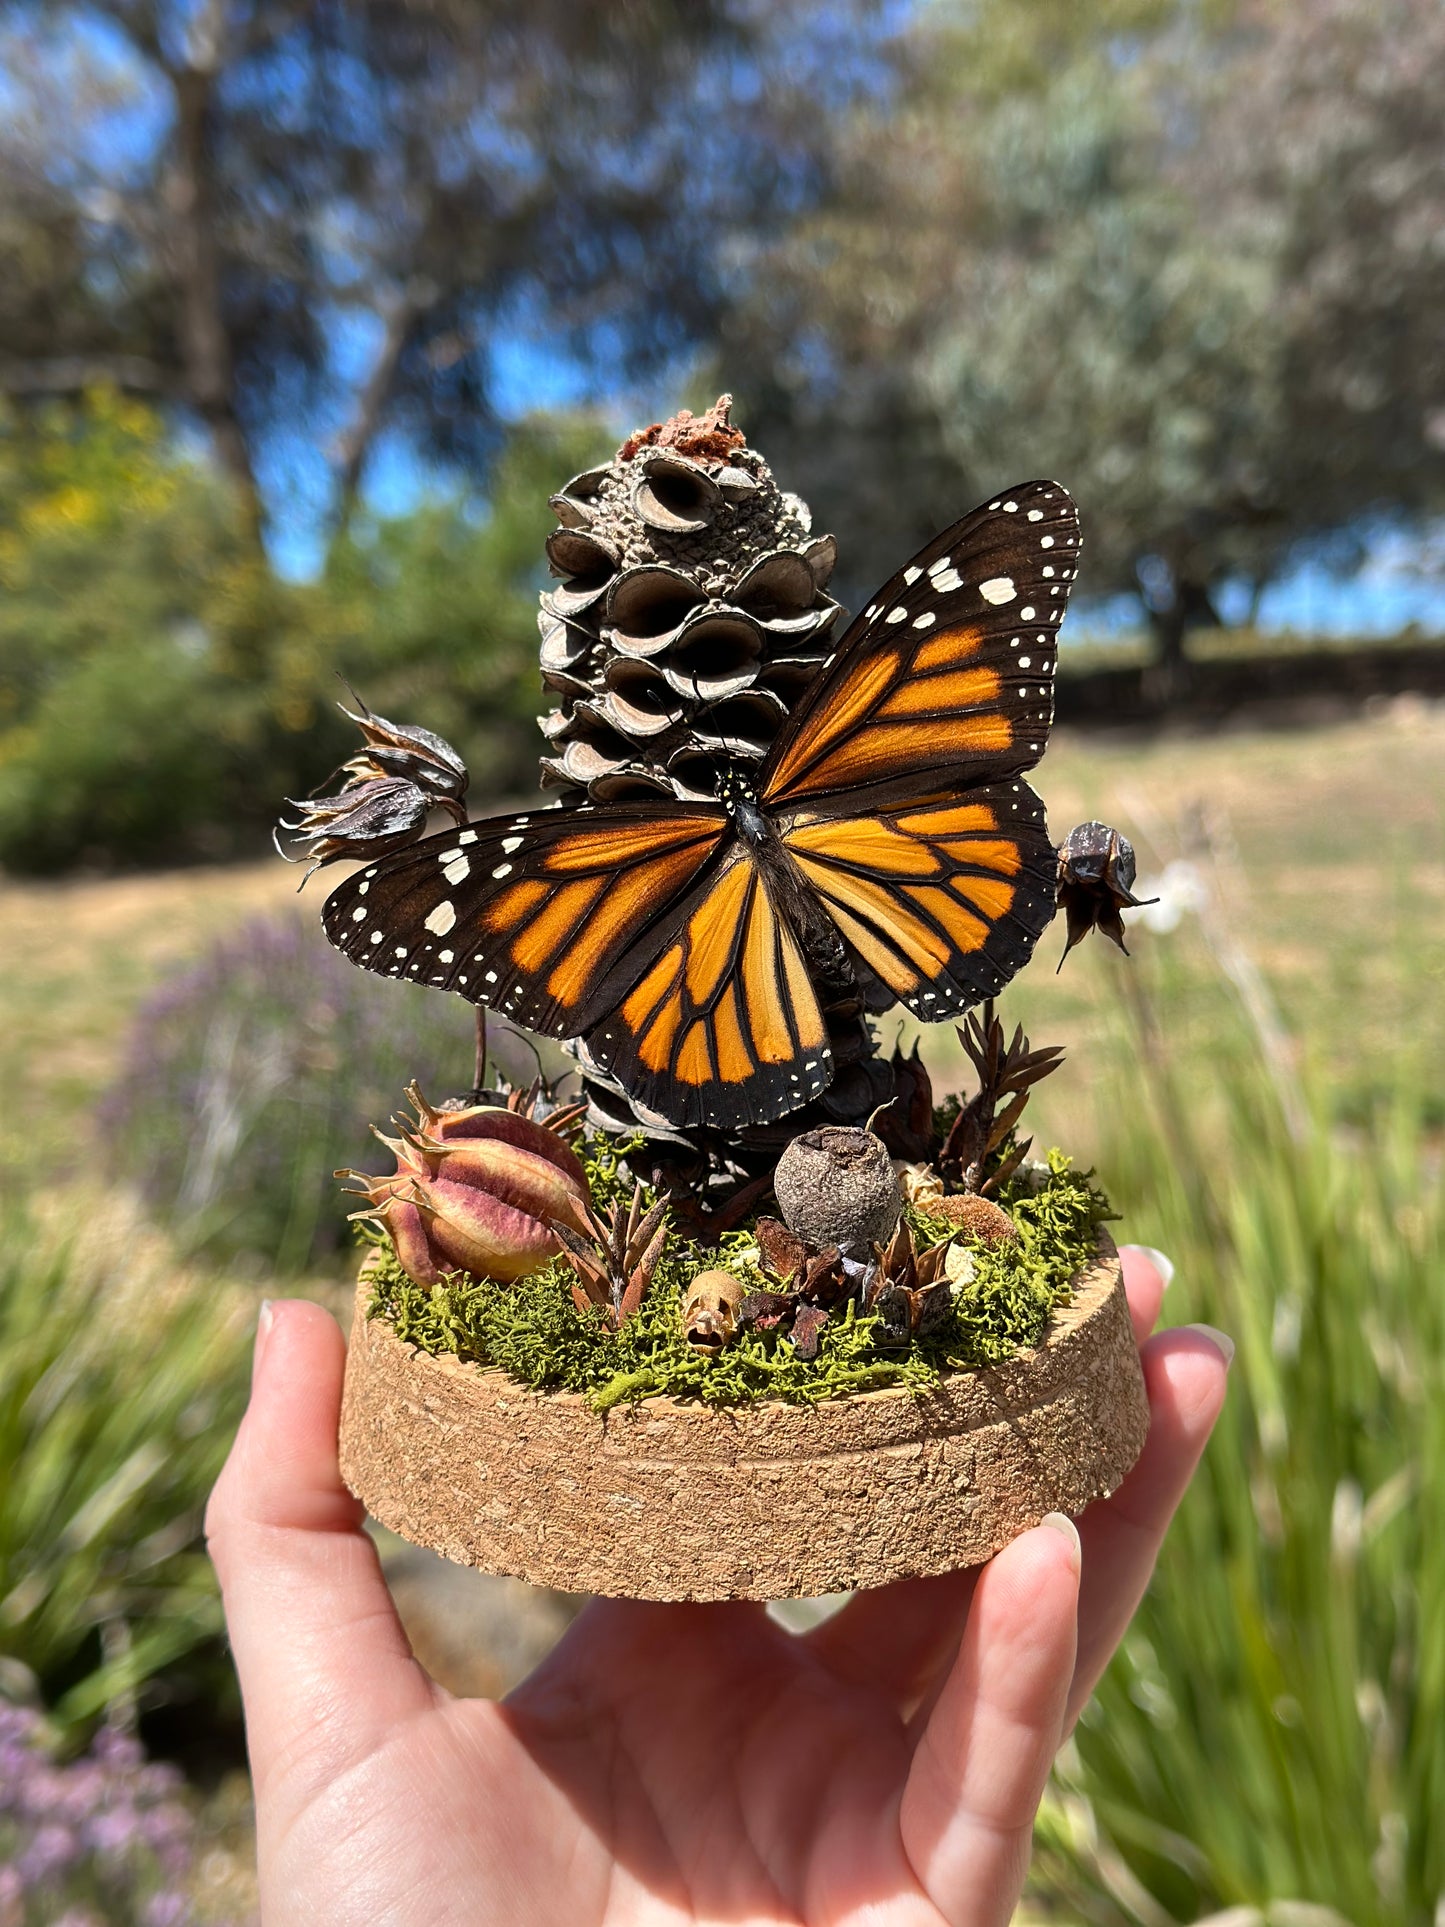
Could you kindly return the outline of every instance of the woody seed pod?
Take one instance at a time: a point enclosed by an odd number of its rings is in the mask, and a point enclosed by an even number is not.
[[[686,1342],[698,1351],[718,1352],[730,1341],[736,1329],[738,1309],[743,1297],[742,1283],[731,1274],[720,1270],[708,1270],[693,1279],[682,1309],[682,1321]]]
[[[775,1175],[775,1191],[784,1221],[795,1234],[816,1247],[836,1246],[843,1250],[888,1243],[898,1223],[902,1206],[901,1188],[885,1143],[867,1129],[827,1126],[795,1137],[782,1153]]]

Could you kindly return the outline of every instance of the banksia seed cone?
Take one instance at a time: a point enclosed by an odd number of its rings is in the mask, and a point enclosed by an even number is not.
[[[380,1176],[348,1170],[337,1172],[367,1204],[352,1216],[388,1230],[403,1268],[417,1283],[433,1284],[454,1270],[509,1283],[540,1268],[562,1248],[554,1227],[557,1222],[584,1223],[589,1203],[585,1174],[575,1154],[557,1133],[515,1111],[481,1104],[452,1111],[433,1110],[414,1084],[408,1091],[418,1114],[415,1123],[400,1122],[398,1138],[375,1134],[396,1156],[396,1170]]]
[[[548,563],[561,582],[541,596],[541,673],[557,704],[541,724],[552,749],[542,760],[543,784],[592,801],[715,794],[718,758],[760,762],[789,709],[828,652],[839,607],[825,592],[837,554],[832,537],[812,537],[806,504],[779,490],[765,461],[728,421],[731,398],[725,395],[699,418],[686,411],[629,437],[609,464],[577,476],[550,500],[561,524],[547,540]]]

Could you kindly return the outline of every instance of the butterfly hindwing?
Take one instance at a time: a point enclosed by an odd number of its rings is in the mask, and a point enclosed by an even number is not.
[[[762,802],[770,809],[869,790],[903,796],[992,782],[1031,768],[1042,753],[1052,717],[1057,634],[1078,569],[1079,527],[1076,506],[1063,486],[1045,479],[1008,489],[937,537],[884,586],[850,627],[829,665],[811,686],[778,737],[759,775]]]
[[[822,1014],[798,939],[749,850],[740,840],[725,851],[693,894],[667,918],[654,961],[585,1040],[592,1059],[644,1105],[682,1126],[729,1128],[785,1114],[827,1088],[833,1068]]]
[[[853,950],[892,996],[924,1020],[939,1020],[996,993],[1028,959],[1037,938],[1054,914],[1056,859],[1047,834],[1043,805],[1025,781],[1017,779],[951,797],[865,814],[799,811],[779,824],[784,845]]]
[[[581,1033],[611,1009],[616,985],[642,975],[665,937],[665,918],[693,889],[728,835],[728,818],[718,806],[631,804],[580,810],[545,810],[485,821],[436,836],[353,874],[325,901],[322,921],[330,940],[354,962],[383,974],[456,991],[544,1035],[563,1037]]]

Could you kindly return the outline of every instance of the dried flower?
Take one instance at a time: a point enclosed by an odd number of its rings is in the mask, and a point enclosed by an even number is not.
[[[894,1159],[913,1164],[927,1161],[936,1147],[932,1083],[916,1042],[907,1058],[897,1046],[889,1067],[893,1077],[894,1097],[877,1111],[869,1122],[870,1126],[885,1143]]]
[[[774,1188],[785,1224],[799,1237],[815,1247],[834,1245],[846,1252],[859,1251],[891,1237],[902,1208],[901,1190],[885,1143],[870,1130],[829,1126],[796,1136],[783,1151],[774,1175]]]
[[[308,875],[335,859],[385,856],[420,838],[432,809],[445,809],[459,825],[467,821],[463,800],[468,786],[468,772],[459,754],[441,737],[420,727],[399,725],[369,711],[358,696],[359,715],[339,704],[343,713],[360,728],[366,746],[318,786],[323,790],[340,777],[345,779],[335,795],[287,801],[300,815],[296,821],[281,820],[274,840],[279,853],[295,861],[282,846],[280,836],[295,837],[309,862]]]
[[[954,1247],[951,1238],[919,1251],[907,1223],[900,1223],[887,1247],[877,1251],[877,1267],[865,1301],[867,1309],[880,1315],[886,1335],[895,1342],[907,1342],[910,1337],[925,1335],[940,1325],[951,1307],[953,1279],[949,1276],[948,1261]]]
[[[579,1161],[557,1130],[513,1110],[485,1104],[446,1109],[430,1107],[414,1083],[407,1092],[416,1110],[416,1122],[397,1120],[398,1138],[375,1133],[397,1159],[395,1172],[379,1176],[349,1170],[337,1171],[368,1204],[353,1217],[384,1227],[391,1235],[402,1268],[418,1283],[433,1284],[456,1269],[508,1283],[537,1269],[559,1253],[558,1221],[585,1224],[590,1207],[585,1174]]]
[[[1031,1088],[1058,1067],[1064,1054],[1060,1046],[1034,1051],[1020,1026],[1007,1043],[990,998],[956,1032],[979,1077],[979,1093],[959,1112],[937,1162],[945,1183],[982,1193],[995,1192],[1024,1160],[1032,1140],[1016,1142],[991,1169],[987,1161],[1004,1146],[1026,1107]]]
[[[1141,901],[1132,894],[1136,873],[1136,860],[1132,844],[1116,830],[1100,822],[1091,821],[1075,827],[1058,848],[1058,902],[1066,917],[1067,938],[1064,956],[1096,926],[1127,955],[1120,911],[1140,906]]]
[[[580,1311],[595,1306],[605,1309],[618,1329],[637,1311],[648,1289],[668,1235],[667,1213],[669,1200],[661,1197],[648,1209],[644,1209],[645,1191],[638,1181],[628,1204],[614,1203],[603,1217],[589,1205],[583,1208],[579,1229],[559,1218],[551,1225],[577,1276],[572,1295]]]
[[[708,1270],[697,1275],[691,1282],[682,1307],[682,1323],[685,1340],[689,1346],[700,1351],[716,1353],[728,1343],[736,1331],[738,1310],[744,1294],[741,1282],[733,1274],[719,1270]]]

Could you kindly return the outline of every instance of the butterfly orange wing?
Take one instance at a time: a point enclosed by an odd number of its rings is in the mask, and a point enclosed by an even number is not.
[[[600,809],[552,809],[493,819],[443,833],[353,874],[328,897],[322,912],[326,934],[352,961],[381,974],[453,990],[546,1036],[565,1037],[581,1033],[613,1008],[617,984],[644,973],[664,939],[666,912],[687,899],[729,836],[728,818],[717,806],[631,804]]]
[[[947,530],[891,579],[858,617],[777,738],[759,776],[760,799],[770,811],[835,796],[856,805],[868,791],[904,798],[976,786],[1031,768],[1043,752],[1051,719],[1057,633],[1078,568],[1079,528],[1076,506],[1059,483],[1037,480],[1006,491]]]
[[[1038,936],[1053,915],[1056,863],[1040,801],[1024,781],[1019,780],[969,791],[967,795],[858,816],[800,811],[782,826],[783,840],[799,869],[873,979],[894,999],[925,1020],[937,1021],[996,993],[1028,958]]]
[[[654,962],[585,1039],[591,1060],[645,1107],[681,1126],[729,1128],[782,1115],[820,1093],[831,1081],[833,1066],[822,1012],[796,935],[745,845],[740,840],[725,851],[702,885],[666,921]]]

